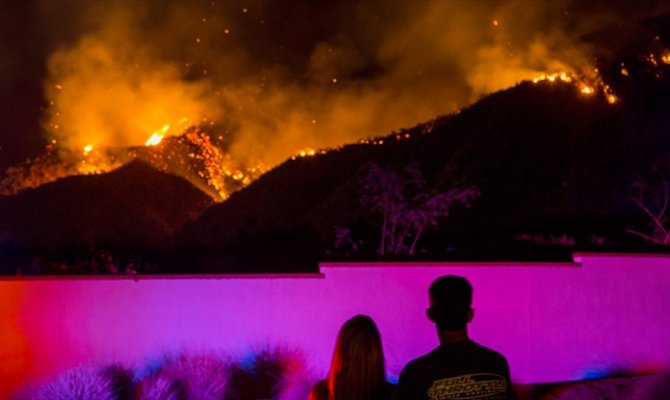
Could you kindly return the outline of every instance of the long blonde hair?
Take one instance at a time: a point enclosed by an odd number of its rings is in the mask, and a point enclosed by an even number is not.
[[[344,323],[338,335],[328,377],[329,400],[364,400],[381,399],[388,388],[385,379],[385,366],[380,334],[374,321],[366,315],[356,315]]]

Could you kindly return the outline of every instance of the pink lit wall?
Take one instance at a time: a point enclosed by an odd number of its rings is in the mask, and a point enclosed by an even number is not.
[[[591,374],[609,371],[644,371],[670,363],[670,256],[576,255],[574,264],[469,263],[363,264],[321,264],[321,274],[285,276],[140,277],[137,281],[127,278],[7,278],[0,281],[0,399],[25,382],[50,378],[76,365],[119,362],[138,366],[166,352],[216,350],[242,357],[249,351],[277,344],[301,349],[318,376],[326,372],[337,330],[344,321],[356,313],[368,314],[379,324],[387,355],[389,376],[397,376],[404,363],[438,345],[434,328],[425,317],[427,288],[432,280],[447,273],[466,276],[474,286],[475,318],[470,328],[472,338],[507,355],[514,380],[525,383],[580,379]]]

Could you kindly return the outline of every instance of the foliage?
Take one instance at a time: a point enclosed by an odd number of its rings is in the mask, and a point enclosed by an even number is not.
[[[432,193],[424,190],[425,182],[417,163],[408,164],[401,172],[382,167],[374,163],[369,163],[365,166],[367,170],[361,182],[361,203],[382,214],[382,222],[378,252],[381,255],[415,254],[417,242],[428,228],[437,226],[440,219],[448,216],[453,206],[460,203],[470,208],[470,203],[479,196],[479,192],[472,186],[461,188],[453,188],[445,192]]]
[[[350,253],[354,253],[360,250],[363,244],[363,240],[356,240],[352,238],[351,229],[352,228],[339,226],[334,226],[335,234],[334,250],[338,251],[346,255]]]
[[[176,357],[161,358],[160,362],[139,369],[133,382],[131,371],[116,365],[90,368],[79,367],[65,372],[52,381],[40,385],[24,387],[12,396],[11,400],[49,400],[58,399],[81,400],[198,400],[270,399],[275,400],[302,400],[308,397],[309,390],[315,379],[308,373],[302,353],[297,350],[277,346],[256,351],[239,361],[221,356],[214,352],[184,353]]]
[[[670,366],[666,366],[665,368],[638,384],[634,393],[633,399],[639,400],[654,399],[666,399],[670,398]]]
[[[667,181],[660,172],[658,174],[661,178],[659,183],[650,187],[644,182],[636,182],[634,185],[636,193],[630,197],[635,204],[644,214],[648,220],[648,227],[644,230],[626,229],[626,231],[653,243],[666,246],[670,245],[670,225],[668,215],[668,208],[670,201],[670,192]]]
[[[155,373],[144,378],[138,385],[138,398],[142,400],[176,399],[193,400],[222,400],[226,391],[229,378],[228,365],[213,354],[185,354],[176,359],[169,361]]]
[[[231,388],[228,399],[237,400],[271,399],[278,400],[300,400],[308,397],[310,387],[313,382],[306,369],[304,360],[300,351],[278,347],[272,347],[256,351],[231,367],[231,379],[230,384]]]
[[[130,373],[122,368],[115,365],[103,368],[91,368],[79,367],[66,372],[53,381],[40,386],[29,388],[13,397],[16,400],[22,400],[26,399],[37,400],[69,399],[74,400],[122,400],[129,399]]]

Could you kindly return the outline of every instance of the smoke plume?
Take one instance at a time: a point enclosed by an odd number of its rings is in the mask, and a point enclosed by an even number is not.
[[[563,71],[582,73],[590,68],[590,49],[579,40],[581,35],[620,18],[621,9],[613,7],[605,14],[603,8],[585,9],[569,1],[484,1],[330,2],[320,5],[308,2],[244,1],[200,2],[140,2],[42,3],[43,15],[52,21],[56,45],[49,57],[45,91],[49,104],[43,124],[48,135],[65,151],[80,154],[85,146],[102,147],[141,145],[156,131],[179,135],[188,125],[201,125],[226,138],[230,155],[242,159],[252,156],[272,166],[303,148],[330,147],[403,128],[461,108],[487,94],[544,73]]]

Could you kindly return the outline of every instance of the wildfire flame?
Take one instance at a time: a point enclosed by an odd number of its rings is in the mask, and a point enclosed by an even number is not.
[[[169,130],[171,125],[165,124],[159,131],[155,131],[145,143],[145,146],[155,146],[161,143],[161,142]]]
[[[605,84],[597,74],[599,70],[595,69],[594,71],[596,74],[594,78],[588,79],[582,76],[572,73],[563,71],[549,74],[542,74],[532,79],[532,83],[547,82],[551,83],[560,82],[570,84],[574,84],[582,95],[590,96],[600,91],[609,104],[616,104],[619,100],[618,96],[613,92],[609,85]]]
[[[135,148],[109,148],[100,143],[94,134],[83,139],[78,150],[64,157],[61,150],[68,145],[54,138],[49,145],[45,154],[7,169],[0,183],[0,194],[13,194],[25,189],[35,187],[65,177],[74,175],[107,173],[134,158],[140,158],[160,170],[183,176],[220,201],[226,199],[235,191],[249,184],[270,168],[257,160],[236,160],[224,150],[225,146],[213,142],[210,135],[196,128],[185,129],[188,118],[184,117],[177,121],[172,120],[153,131],[146,130],[147,139],[142,146]],[[610,104],[616,104],[621,99],[600,76],[598,70],[594,68],[583,74],[567,71],[548,72],[539,74],[530,80],[534,83],[561,84],[573,85],[578,95],[591,96],[598,94]],[[663,74],[665,66],[670,64],[670,51],[665,51],[644,55],[643,59],[656,69],[657,78]],[[359,140],[360,144],[382,145],[389,140],[405,140],[410,138],[409,132],[394,133],[389,137],[371,137]],[[293,153],[292,159],[312,157],[340,148],[325,148],[305,147]],[[622,63],[617,72],[628,78],[635,72]],[[213,125],[209,120],[196,119],[196,124]],[[60,91],[64,87],[59,84],[54,87]],[[65,130],[61,125],[53,129]],[[184,132],[179,137],[174,134]]]
[[[593,88],[589,86],[582,86],[580,90],[581,92],[582,93],[588,95],[592,94],[595,92]]]
[[[145,146],[155,146],[159,144],[160,144],[164,137],[164,134],[155,133],[145,142]]]

